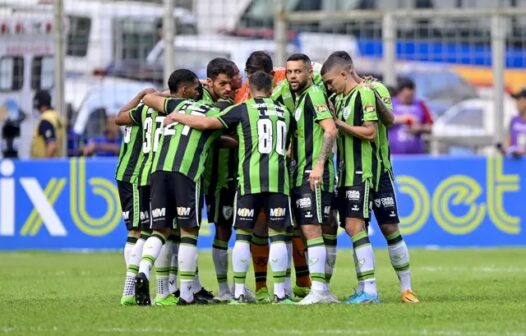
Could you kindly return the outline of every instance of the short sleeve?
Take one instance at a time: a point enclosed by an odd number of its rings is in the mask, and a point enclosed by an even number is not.
[[[372,90],[368,88],[364,88],[360,90],[360,97],[362,109],[362,122],[374,122],[378,121],[378,118],[376,108],[376,99],[374,94]]]
[[[52,142],[56,141],[56,134],[54,126],[50,122],[46,120],[42,120],[39,125],[39,128],[38,133],[43,137],[46,144]]]
[[[185,99],[175,98],[166,98],[165,100],[164,107],[164,111],[158,111],[160,112],[167,115],[173,112],[181,103],[185,101]]]
[[[139,105],[135,107],[129,111],[130,118],[132,121],[134,125],[141,125],[141,118],[142,110],[145,105],[143,104],[139,104]]]
[[[373,85],[372,83],[375,94],[377,102],[379,99],[379,103],[382,103],[388,110],[392,112],[393,111],[393,107],[391,97],[389,91],[386,86],[379,82],[374,82]]]
[[[219,114],[218,119],[223,125],[226,128],[230,128],[237,124],[237,123],[241,120],[242,112],[246,105],[244,104],[239,104],[241,105],[236,105],[229,108],[228,108]]]
[[[310,92],[308,97],[309,99],[315,114],[314,120],[317,122],[327,119],[332,119],[332,114],[331,114],[328,100],[326,96],[322,90],[316,87],[314,87],[312,92]]]

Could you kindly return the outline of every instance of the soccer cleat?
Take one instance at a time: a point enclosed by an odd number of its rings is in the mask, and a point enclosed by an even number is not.
[[[295,286],[293,290],[294,295],[297,297],[302,298],[306,297],[309,293],[310,292],[310,288],[309,287],[305,287]]]
[[[331,292],[329,291],[327,292],[328,294],[328,298],[330,301],[330,303],[340,303],[339,299]]]
[[[180,291],[179,289],[174,292],[170,294],[172,295],[176,298],[179,298],[180,296]]]
[[[245,288],[245,298],[248,303],[255,303],[257,302],[255,294],[249,289],[247,288]]]
[[[214,302],[219,303],[226,303],[230,302],[234,298],[231,292],[230,291],[226,291],[224,292],[220,292],[218,296],[214,297]]]
[[[196,300],[201,301],[205,301],[208,303],[213,303],[214,301],[214,296],[212,292],[210,291],[208,291],[204,288],[201,289],[201,290],[193,294],[195,295]]]
[[[258,289],[255,294],[257,302],[258,303],[270,303],[271,301],[270,295],[267,287],[263,287],[259,289]]]
[[[204,304],[208,304],[208,302],[209,301],[200,299],[194,294],[193,300],[189,302],[184,299],[181,297],[179,297],[177,304],[178,305],[184,306],[185,305]]]
[[[297,303],[295,303],[287,296],[280,298],[276,295],[274,295],[272,303],[274,304],[289,305],[294,305]]]
[[[241,294],[238,298],[234,298],[228,303],[231,305],[236,305],[247,304],[247,302],[244,294]]]
[[[177,298],[173,295],[169,295],[163,298],[157,296],[154,301],[154,304],[158,306],[165,306],[176,305],[178,302],[178,298]]]
[[[135,281],[135,285],[136,301],[137,305],[151,305],[151,302],[149,290],[149,281],[145,274],[144,273],[140,273],[136,276]]]
[[[327,291],[311,290],[309,294],[299,302],[297,303],[300,305],[320,304],[324,304],[333,303],[333,300],[331,294]]]
[[[408,289],[409,290],[404,291],[401,296],[401,302],[404,303],[420,303],[419,299],[417,298],[415,293]]]
[[[342,303],[347,304],[364,304],[377,303],[379,302],[379,298],[377,294],[370,294],[363,292],[364,293],[356,294],[356,293],[352,295],[345,299]]]
[[[126,306],[135,305],[137,304],[136,301],[135,295],[130,295],[132,296],[122,296],[121,299],[120,304]]]

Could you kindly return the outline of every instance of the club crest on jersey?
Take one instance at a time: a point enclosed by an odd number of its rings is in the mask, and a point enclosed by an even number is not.
[[[233,207],[229,206],[224,206],[222,209],[222,213],[225,219],[230,220],[233,214]]]
[[[347,120],[349,116],[351,111],[350,108],[351,107],[345,107],[343,110],[343,119],[346,120]]]

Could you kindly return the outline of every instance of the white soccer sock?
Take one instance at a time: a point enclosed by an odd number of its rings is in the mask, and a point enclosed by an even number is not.
[[[175,242],[173,242],[172,247],[172,255],[170,265],[169,277],[168,280],[169,292],[172,293],[176,292],[178,289],[177,279],[178,271],[178,261],[179,245],[179,241]]]
[[[139,273],[144,273],[149,280],[150,278],[150,272],[151,268],[158,256],[165,241],[164,237],[157,233],[155,233],[147,239],[144,245],[142,253],[142,257],[139,266]]]
[[[179,276],[181,284],[180,289],[180,297],[188,302],[192,302],[194,299],[194,283],[197,266],[197,237],[192,235],[186,235],[182,234],[178,257],[179,269]]]
[[[219,293],[225,293],[230,292],[228,284],[228,243],[217,239],[214,239],[212,254],[216,275],[219,287]]]
[[[168,282],[168,279],[172,254],[173,242],[167,241],[162,247],[158,257],[154,263],[155,267],[156,276],[157,282],[157,291],[156,293],[158,297],[163,298],[167,297],[170,294]]]
[[[374,252],[371,244],[368,237],[367,232],[362,231],[352,237],[353,244],[356,255],[357,266],[358,272],[358,281],[364,281],[364,286],[363,291],[368,294],[376,295],[377,291],[375,277],[375,273]]]
[[[239,298],[240,295],[245,294],[245,283],[246,275],[248,271],[250,265],[251,257],[250,244],[251,234],[243,231],[239,229],[236,233],[236,240],[232,252],[232,261],[233,267],[235,288],[234,293],[234,298]]]
[[[388,250],[392,266],[395,270],[400,281],[400,288],[402,293],[407,290],[411,290],[411,276],[410,263],[409,252],[406,244],[404,240],[402,240],[395,244],[388,246]]]
[[[327,253],[324,243],[323,237],[316,238],[307,240],[308,256],[308,266],[312,284],[312,289],[320,291],[324,291],[327,290],[325,270]]]
[[[271,231],[270,234],[271,243],[270,248],[269,259],[273,276],[274,286],[274,293],[279,299],[284,298],[286,294],[285,289],[285,281],[287,269],[288,261],[288,254],[287,247],[285,241],[284,234],[278,234]]]
[[[353,248],[353,256],[355,268],[355,270],[357,277],[357,286],[355,290],[357,294],[359,294],[363,293],[364,289],[364,281],[363,281],[358,278],[359,270],[358,263],[356,255],[356,252]]]
[[[138,272],[140,259],[141,259],[142,251],[145,241],[144,239],[138,239],[131,252],[128,260],[128,264],[125,281],[123,292],[123,296],[128,296],[135,295],[135,278]]]
[[[124,247],[124,257],[126,265],[126,268],[129,264],[129,262],[130,256],[135,245],[138,239],[137,237],[132,236],[128,235],[127,240]]]

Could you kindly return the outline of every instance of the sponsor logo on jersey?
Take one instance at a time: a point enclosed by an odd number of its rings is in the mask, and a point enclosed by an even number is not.
[[[328,215],[330,213],[331,207],[329,206],[325,206],[323,212],[324,214]]]
[[[129,211],[125,211],[121,213],[123,214],[122,215],[124,220],[128,220],[129,218]]]
[[[381,198],[381,202],[384,208],[385,207],[394,207],[395,203],[393,197],[383,197],[385,198]]]
[[[390,97],[383,97],[382,100],[384,104],[391,104],[392,102]]]
[[[365,114],[371,113],[375,112],[376,109],[374,105],[366,105],[364,109]]]
[[[149,212],[147,211],[141,211],[140,214],[140,219],[141,221],[149,219]]]
[[[329,110],[327,105],[325,104],[319,104],[314,106],[317,113],[321,113],[326,112]]]

